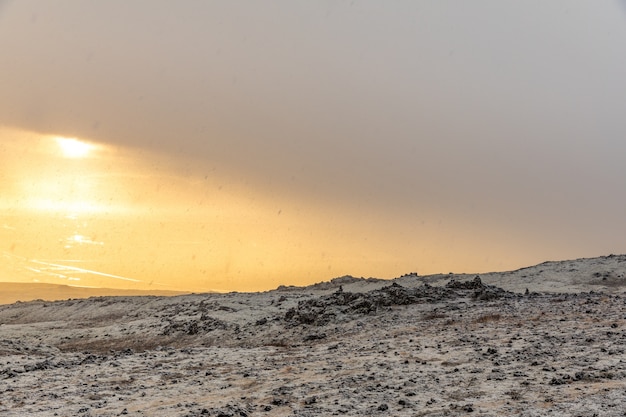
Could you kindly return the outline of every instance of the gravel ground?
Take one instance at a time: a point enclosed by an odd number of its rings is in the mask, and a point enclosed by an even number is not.
[[[0,306],[0,415],[5,416],[293,416],[345,415],[350,416],[448,416],[467,415],[496,416],[624,416],[626,407],[626,298],[621,291],[568,293],[510,292],[483,283],[480,278],[450,280],[439,286],[431,286],[415,278],[385,282],[343,278],[319,287],[287,288],[256,294],[202,294],[173,297],[107,297],[51,302],[39,301]]]

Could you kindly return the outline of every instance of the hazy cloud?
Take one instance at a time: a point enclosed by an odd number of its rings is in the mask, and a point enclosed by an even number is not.
[[[484,0],[471,2],[360,1],[292,2],[143,2],[23,1],[1,4],[0,47],[1,123],[33,130],[91,138],[98,141],[166,152],[183,165],[192,160],[203,171],[285,195],[388,210],[439,212],[443,218],[509,228],[513,234],[528,228],[550,234],[563,233],[563,245],[570,245],[573,229],[586,238],[589,255],[610,246],[623,252],[626,173],[623,110],[626,106],[626,24],[617,11],[625,2],[545,1],[508,2]]]

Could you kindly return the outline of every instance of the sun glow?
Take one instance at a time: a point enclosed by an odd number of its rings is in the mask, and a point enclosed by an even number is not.
[[[440,262],[433,254],[451,250],[447,237],[437,240],[431,237],[441,235],[442,227],[435,225],[408,229],[403,216],[395,223],[377,226],[377,213],[353,210],[349,205],[342,213],[311,200],[305,204],[282,197],[268,197],[254,188],[215,174],[207,175],[208,167],[188,165],[189,160],[178,160],[170,154],[155,153],[68,137],[7,131],[0,128],[0,234],[0,279],[91,287],[153,290],[164,289],[203,291],[262,291],[285,284],[302,285],[347,274],[390,277],[394,270],[414,271],[415,247],[428,258]],[[185,172],[177,171],[184,161]],[[407,259],[405,268],[399,259]],[[373,239],[378,246],[370,246]]]
[[[83,158],[89,155],[89,153],[93,150],[94,146],[88,143],[79,140],[74,138],[57,137],[55,139],[64,157],[69,158]]]

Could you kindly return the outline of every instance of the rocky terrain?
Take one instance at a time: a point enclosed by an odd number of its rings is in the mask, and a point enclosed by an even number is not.
[[[0,416],[320,416],[325,415],[402,416],[624,416],[626,408],[626,278],[626,255],[599,258],[547,263],[517,271],[476,276],[451,274],[426,277],[410,274],[391,281],[345,277],[307,287],[283,287],[264,293],[195,294],[172,297],[99,297],[50,302],[36,301],[0,306]]]

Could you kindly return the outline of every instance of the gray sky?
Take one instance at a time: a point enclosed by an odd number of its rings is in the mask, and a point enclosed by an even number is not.
[[[442,222],[466,241],[477,240],[483,249],[509,247],[519,263],[626,251],[626,116],[626,9],[617,1],[536,0],[414,1],[100,1],[19,1],[0,2],[0,124],[45,133],[53,133],[167,153],[178,167],[193,166],[194,174],[219,176],[224,182],[243,183],[266,194],[348,210],[373,210],[381,224],[399,219],[417,224]]]

